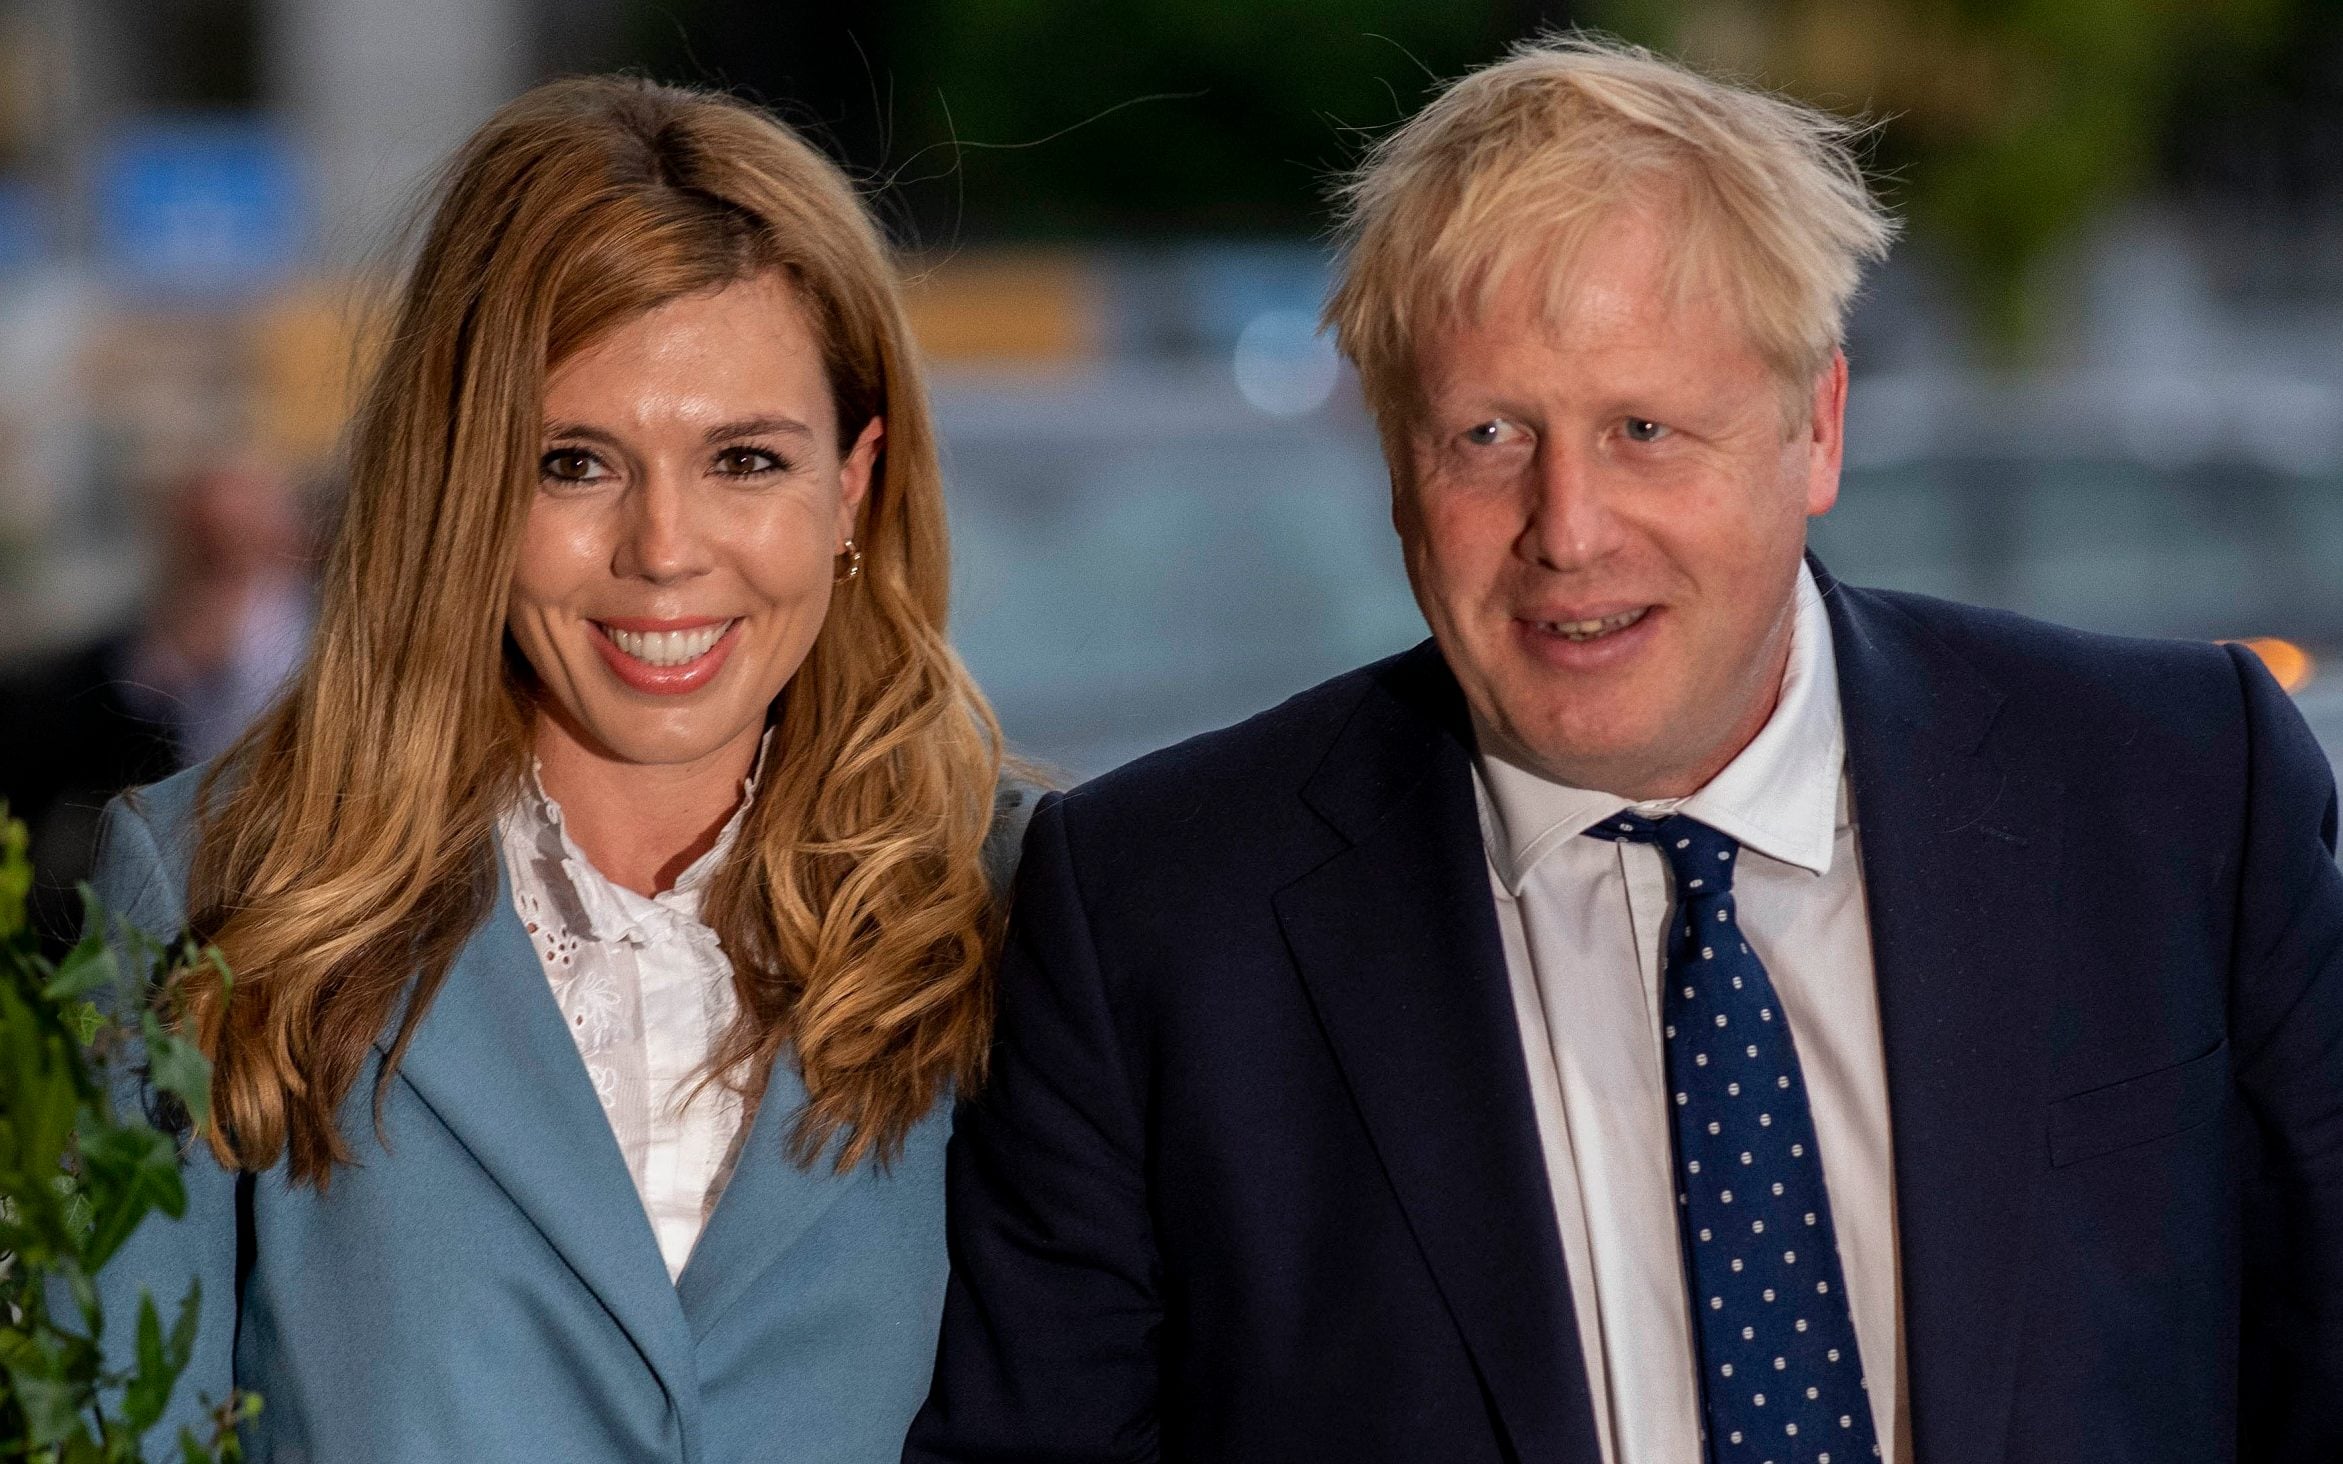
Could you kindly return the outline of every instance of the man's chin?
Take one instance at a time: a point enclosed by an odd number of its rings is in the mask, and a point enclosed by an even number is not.
[[[1632,785],[1641,781],[1650,760],[1652,733],[1605,724],[1599,727],[1567,726],[1548,721],[1526,723],[1515,721],[1504,724],[1510,729],[1487,738],[1486,751],[1547,779],[1576,787],[1632,795]]]

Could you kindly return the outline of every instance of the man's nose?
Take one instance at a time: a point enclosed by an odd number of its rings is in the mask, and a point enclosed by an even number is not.
[[[612,566],[617,574],[666,584],[690,578],[709,569],[707,542],[699,527],[688,475],[655,465],[643,472],[627,496],[625,515]]]
[[[1612,506],[1607,479],[1589,453],[1549,440],[1541,445],[1534,463],[1528,519],[1520,547],[1522,554],[1549,569],[1566,572],[1590,567],[1618,548],[1622,540],[1622,525]]]

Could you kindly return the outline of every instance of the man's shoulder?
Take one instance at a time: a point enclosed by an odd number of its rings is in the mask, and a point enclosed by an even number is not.
[[[2172,699],[2213,698],[2233,713],[2239,705],[2234,664],[2221,646],[2210,642],[2115,635],[2079,629],[2014,613],[1905,592],[1844,586],[1839,589],[1901,619],[1973,668],[1986,683],[2016,702],[2041,701],[2047,709],[2083,714],[2109,703],[2128,706],[2146,703],[2173,710]]]
[[[1424,659],[1434,655],[1427,644],[1336,676],[1231,726],[1204,733],[1146,755],[1080,785],[1063,795],[1065,815],[1090,829],[1213,837],[1240,829],[1253,834],[1267,832],[1279,814],[1307,814],[1297,795],[1321,770],[1364,704],[1422,675]]]
[[[2170,779],[2191,768],[2228,777],[2244,757],[2249,711],[2240,664],[2226,647],[2212,642],[2120,636],[2081,630],[2006,612],[1902,592],[1842,587],[1865,625],[1896,624],[1941,667],[1972,678],[1990,695],[1992,740],[2064,781],[2129,784],[2142,775]],[[1842,651],[1842,675],[1851,661]]]

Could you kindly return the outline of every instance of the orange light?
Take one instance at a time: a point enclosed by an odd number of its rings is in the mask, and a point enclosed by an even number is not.
[[[2252,637],[2233,642],[2252,650],[2262,661],[2284,690],[2290,693],[2298,691],[2308,684],[2316,674],[2316,662],[2309,652],[2292,642],[2277,637]]]

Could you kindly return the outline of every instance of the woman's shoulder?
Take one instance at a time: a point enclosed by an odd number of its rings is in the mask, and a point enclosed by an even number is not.
[[[196,820],[203,783],[213,768],[209,762],[192,766],[159,781],[128,790],[114,800],[114,804],[139,817],[158,832],[183,837],[190,835]]]
[[[995,788],[992,825],[981,854],[985,874],[993,889],[1005,900],[1012,888],[1025,832],[1037,803],[1047,789],[1035,774],[1016,766],[1004,770]]]
[[[155,783],[127,791],[109,802],[102,817],[93,887],[109,910],[155,938],[168,939],[185,924],[185,888],[194,850],[200,801],[209,765],[198,765]]]

